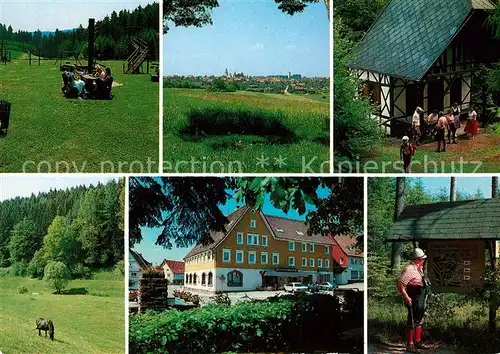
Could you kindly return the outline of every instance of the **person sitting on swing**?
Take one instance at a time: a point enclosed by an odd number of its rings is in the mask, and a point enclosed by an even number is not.
[[[403,268],[401,275],[397,282],[397,288],[404,300],[405,305],[408,311],[407,322],[408,326],[406,350],[414,353],[416,349],[427,349],[422,343],[422,328],[424,321],[424,316],[426,308],[428,289],[424,273],[424,264],[427,257],[422,249],[416,247],[412,253],[411,262]]]

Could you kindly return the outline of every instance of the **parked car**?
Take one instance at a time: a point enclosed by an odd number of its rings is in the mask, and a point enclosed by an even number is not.
[[[288,284],[287,283],[284,287],[284,289],[286,292],[290,292],[294,293],[296,292],[307,291],[308,289],[308,287],[304,284],[297,282],[293,282]]]
[[[319,284],[315,283],[310,283],[312,284],[308,284],[308,291],[312,293],[316,293],[319,292],[320,288],[319,290]]]
[[[337,285],[334,280],[333,282],[326,282],[322,283],[318,286],[319,290],[326,291],[330,291],[336,288],[338,288],[338,285]]]

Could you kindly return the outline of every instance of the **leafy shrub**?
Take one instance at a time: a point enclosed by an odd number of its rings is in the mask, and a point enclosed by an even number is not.
[[[51,261],[46,265],[44,272],[44,277],[43,279],[50,288],[55,289],[56,293],[60,294],[62,289],[64,289],[67,285],[71,276],[69,271],[65,264],[61,262],[57,262]]]
[[[145,278],[164,278],[164,272],[161,270],[154,268],[148,268],[142,270],[142,277]]]
[[[85,279],[90,279],[92,276],[91,270],[90,268],[85,266],[81,263],[78,263],[72,267],[71,273],[72,277],[76,279],[80,278]]]
[[[124,260],[120,260],[115,266],[114,271],[117,273],[121,274],[123,277],[125,274],[125,264]]]
[[[231,306],[231,299],[230,299],[228,294],[224,292],[218,292],[213,298],[215,304],[222,306]]]
[[[241,302],[231,307],[215,305],[208,305],[199,309],[187,311],[170,310],[159,313],[148,312],[130,316],[130,353],[215,353],[232,351],[247,352],[301,351],[310,352],[317,350],[332,350],[332,346],[337,345],[336,337],[342,331],[350,328],[341,321],[338,301],[330,295],[307,295],[291,296],[252,302]],[[361,320],[358,326],[363,326]]]
[[[380,130],[372,116],[375,110],[370,101],[358,93],[361,85],[361,81],[357,80],[348,67],[348,63],[354,59],[351,54],[354,43],[348,39],[341,37],[339,34],[343,28],[343,24],[338,20],[334,34],[335,47],[334,64],[334,143],[335,160],[339,162],[343,160],[355,161],[359,157],[364,158],[369,156],[382,140],[382,135]]]
[[[284,124],[284,114],[279,111],[273,111],[243,108],[207,107],[191,109],[188,115],[188,125],[180,131],[185,138],[199,137],[201,135],[222,135],[235,134],[265,136],[270,143],[291,143],[297,140],[295,133]]]
[[[13,276],[18,276],[23,277],[27,275],[28,267],[28,266],[27,262],[23,261],[21,261],[19,262],[13,263],[10,269]]]
[[[18,293],[21,294],[26,294],[28,293],[28,289],[26,287],[22,286],[18,288]]]
[[[44,259],[42,249],[38,249],[35,253],[33,257],[28,266],[27,272],[30,277],[42,279],[44,274],[44,269],[47,263]]]

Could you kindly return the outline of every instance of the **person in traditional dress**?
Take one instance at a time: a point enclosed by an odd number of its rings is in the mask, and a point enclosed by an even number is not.
[[[443,112],[439,112],[439,118],[436,125],[436,138],[435,138],[437,142],[438,143],[436,152],[445,152],[446,150],[445,132],[448,127],[448,120],[446,116],[445,116]],[[443,144],[443,148],[441,151],[441,142]]]
[[[449,109],[446,114],[448,126],[448,144],[456,144],[456,134],[455,117],[454,117],[452,109]]]
[[[417,107],[413,115],[412,120],[412,127],[413,141],[416,146],[420,146],[420,142],[421,132],[420,128],[421,116],[419,116],[423,113],[423,109],[421,107]]]
[[[410,263],[404,267],[397,282],[397,288],[403,299],[408,312],[407,319],[408,330],[407,335],[407,341],[406,350],[412,352],[419,349],[427,349],[422,343],[422,329],[424,322],[424,318],[427,305],[427,299],[429,292],[428,283],[425,277],[424,270],[425,259],[427,258],[423,250],[419,248],[415,248],[412,254]]]
[[[411,144],[408,136],[404,136],[402,139],[402,144],[400,150],[400,157],[403,162],[404,172],[407,173],[411,173],[411,161],[413,156],[415,152],[415,145]]]
[[[465,131],[469,139],[473,139],[478,132],[477,114],[473,106],[471,106],[469,110],[468,118],[466,128],[465,126]]]

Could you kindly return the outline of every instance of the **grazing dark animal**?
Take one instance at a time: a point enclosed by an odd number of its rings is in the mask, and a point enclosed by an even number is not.
[[[47,336],[47,330],[49,333],[50,338],[53,342],[54,338],[54,327],[53,322],[49,319],[40,318],[36,320],[36,324],[37,328],[36,328],[39,332],[39,336],[41,336],[41,330],[45,331],[45,336]]]

